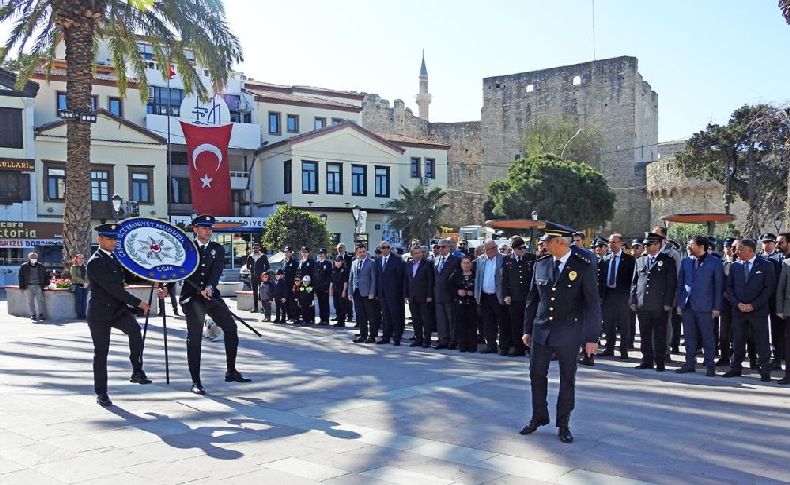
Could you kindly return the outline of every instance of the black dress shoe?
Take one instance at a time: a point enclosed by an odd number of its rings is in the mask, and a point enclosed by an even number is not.
[[[392,344],[394,346],[399,346],[401,345],[401,341],[399,340],[394,340]]]
[[[436,350],[446,349],[449,347],[445,344],[439,343],[433,347]]]
[[[620,360],[628,360],[628,354],[627,352],[625,353],[621,353],[619,357]]]
[[[729,366],[730,364],[729,360],[723,358],[719,358],[715,363],[715,367]]]
[[[499,352],[494,348],[488,347],[486,347],[481,350],[480,351],[481,354],[486,354],[495,353]]]
[[[420,347],[423,345],[421,341],[414,340],[409,346],[412,347]]]
[[[235,371],[226,372],[225,377],[225,382],[235,382],[242,383],[251,382],[251,379],[247,378],[244,378],[240,372],[234,370]]]
[[[107,393],[102,393],[98,395],[96,401],[100,406],[105,407],[111,406],[113,404],[109,397]]]
[[[130,382],[135,383],[142,384],[140,385],[147,384],[148,384],[152,382],[151,380],[147,378],[146,374],[142,371],[137,371],[132,374],[130,378]]]
[[[179,309],[175,309],[173,310],[174,316],[180,316],[180,314],[178,310]]]
[[[653,365],[649,363],[641,363],[638,365],[634,367],[637,369],[652,369],[653,367]]]
[[[47,320],[46,319],[46,317],[42,314],[41,314],[38,316],[38,320],[41,321]]]
[[[706,376],[709,377],[716,377],[715,366],[711,366],[706,368]]]
[[[691,368],[683,366],[675,370],[675,372],[680,374],[685,373],[692,373],[696,372],[695,368]]]
[[[204,395],[207,393],[206,392],[201,383],[192,382],[191,391],[193,394],[200,395]]]
[[[389,344],[390,342],[390,340],[388,339],[386,340],[382,338],[375,342],[378,345]]]
[[[658,372],[664,372],[665,370],[665,365],[663,362],[661,363],[656,364],[655,370]]]
[[[564,443],[572,443],[574,438],[568,426],[560,426],[558,430],[558,436],[560,441]]]
[[[583,355],[578,361],[578,363],[585,366],[593,367],[594,365],[594,354],[590,355],[591,356]]]
[[[614,351],[612,350],[604,350],[598,354],[599,356],[604,357],[614,356]]]
[[[763,382],[771,382],[771,379],[770,372],[765,372],[760,374],[760,381]]]
[[[376,343],[376,341],[375,337],[368,337],[365,341],[365,343]]]
[[[367,340],[366,339],[361,337],[358,337],[354,339],[351,341],[354,343],[363,343]]]
[[[757,359],[750,359],[749,362],[749,368],[755,370],[759,368],[758,364],[756,360]]]
[[[549,420],[540,420],[542,421],[531,420],[528,424],[521,428],[518,434],[525,435],[532,434],[540,427],[549,424]]]
[[[720,377],[729,378],[734,377],[738,377],[742,376],[742,371],[737,371],[731,370],[726,372]]]

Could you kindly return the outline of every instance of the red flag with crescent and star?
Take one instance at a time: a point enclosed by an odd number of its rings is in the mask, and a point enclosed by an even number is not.
[[[233,216],[229,162],[227,153],[232,131],[232,124],[220,126],[200,126],[180,121],[187,147],[190,185],[193,209],[199,213],[205,213],[217,216]]]

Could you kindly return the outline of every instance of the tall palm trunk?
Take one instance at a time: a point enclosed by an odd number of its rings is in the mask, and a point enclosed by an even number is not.
[[[90,244],[91,196],[90,163],[91,124],[72,120],[67,122],[67,148],[64,213],[63,250],[63,262],[67,262],[78,253],[88,254]],[[77,112],[90,112],[91,88],[93,75],[92,70],[94,55],[94,39],[96,20],[91,13],[104,11],[106,3],[100,0],[63,0],[55,2],[56,16],[64,28],[67,70],[67,106],[69,110]]]

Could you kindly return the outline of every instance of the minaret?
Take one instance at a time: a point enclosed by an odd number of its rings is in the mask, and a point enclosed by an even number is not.
[[[429,121],[429,105],[431,101],[431,96],[428,91],[428,75],[424,57],[424,49],[423,51],[422,60],[419,77],[419,93],[415,96],[419,111],[419,117],[425,121]]]

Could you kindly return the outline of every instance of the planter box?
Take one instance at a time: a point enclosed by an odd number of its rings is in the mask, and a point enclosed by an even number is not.
[[[220,295],[224,297],[235,298],[237,292],[243,290],[243,282],[219,282],[216,288],[220,291]]]
[[[67,289],[44,289],[45,315],[48,320],[76,320],[76,315],[74,294]],[[15,286],[5,286],[8,305],[8,313],[13,316],[24,317],[31,317],[26,292]],[[125,288],[132,294],[143,301],[147,301],[151,286],[141,286],[135,285]],[[158,299],[154,296],[150,310],[151,314],[156,314],[158,310]],[[89,293],[88,300],[91,298]]]
[[[253,299],[253,292],[248,290],[242,291],[236,291],[235,295],[237,299],[237,309],[241,311],[249,311],[253,309],[254,300]]]

